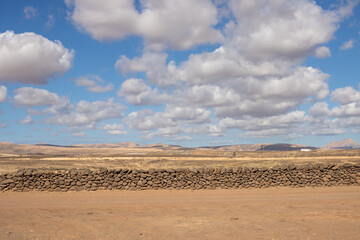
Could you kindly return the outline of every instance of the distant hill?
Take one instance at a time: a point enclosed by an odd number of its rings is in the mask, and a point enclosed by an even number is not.
[[[39,146],[50,147],[76,147],[78,146],[67,145],[63,145],[65,146],[61,145],[48,144],[44,143],[38,143],[40,144],[35,144],[35,146]]]
[[[123,142],[119,143],[108,143],[90,144],[83,144],[71,145],[74,147],[91,148],[126,148],[134,148],[139,146],[139,145],[133,142]]]
[[[339,141],[335,141],[331,142],[325,146],[324,145],[323,149],[360,149],[360,144],[351,139],[344,139],[346,140]]]
[[[240,151],[293,151],[303,149],[309,149],[314,150],[318,148],[314,147],[296,144],[276,143],[274,144],[250,144],[230,145],[224,146],[204,147],[200,147],[203,148],[208,148],[221,150]]]
[[[35,154],[39,155],[43,154],[54,155],[56,154],[61,155],[92,154],[121,153],[128,151],[136,151],[137,148],[140,151],[162,151],[166,150],[177,151],[204,150],[208,149],[224,151],[294,151],[302,149],[317,149],[313,147],[302,145],[281,143],[271,144],[242,144],[238,145],[216,146],[195,147],[189,148],[176,145],[171,145],[160,143],[155,144],[139,145],[133,142],[110,143],[88,144],[77,144],[64,146],[44,143],[34,144],[17,144],[2,142],[0,142],[0,155],[9,154]],[[360,148],[360,145],[356,143],[358,145],[352,145],[352,148]],[[345,148],[349,149],[350,148],[347,144]]]
[[[294,151],[304,149],[308,149],[315,150],[318,148],[314,147],[308,146],[296,144],[290,144],[278,143],[276,144],[271,144],[264,146],[260,149],[258,150],[269,151]]]

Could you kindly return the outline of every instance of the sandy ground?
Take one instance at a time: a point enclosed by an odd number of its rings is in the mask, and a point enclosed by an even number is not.
[[[43,192],[34,192],[20,193],[10,192],[0,193],[0,239],[159,239],[312,239],[359,239],[360,233],[360,187],[331,187],[327,188],[284,188],[241,190],[190,191],[140,191],[136,192],[114,191],[80,192],[55,193]]]

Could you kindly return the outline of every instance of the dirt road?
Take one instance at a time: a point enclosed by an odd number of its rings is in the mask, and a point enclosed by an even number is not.
[[[136,192],[114,191],[76,192],[59,193],[37,192],[16,193],[12,192],[0,193],[0,239],[145,239],[298,239],[359,239],[360,233],[360,187],[331,187],[327,188],[305,188],[293,189],[289,188],[271,189],[195,191],[140,191]]]

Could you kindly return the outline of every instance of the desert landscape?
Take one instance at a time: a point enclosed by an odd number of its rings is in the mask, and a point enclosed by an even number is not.
[[[1,0],[0,8],[0,240],[61,240],[65,239],[108,240],[127,239],[132,240],[185,239],[208,240],[268,239],[335,240],[360,239],[360,67],[360,0],[325,1],[321,0],[271,0],[261,1],[239,0],[62,0],[42,1],[28,0],[12,1]]]
[[[60,146],[47,144],[21,145],[6,143],[0,143],[0,215],[0,239],[275,239],[357,239],[360,233],[360,150],[354,142],[347,140],[339,143],[333,143],[323,148],[286,144],[259,144],[188,148],[166,144],[140,145],[132,143]]]

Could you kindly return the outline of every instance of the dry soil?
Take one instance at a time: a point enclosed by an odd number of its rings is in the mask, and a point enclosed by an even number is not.
[[[23,193],[11,192],[0,193],[0,239],[132,239],[197,239],[352,239],[359,239],[360,233],[360,187],[329,187],[327,188],[282,188],[242,190],[174,191],[138,191],[134,192],[124,191],[71,192],[63,193],[35,192],[27,192]]]

